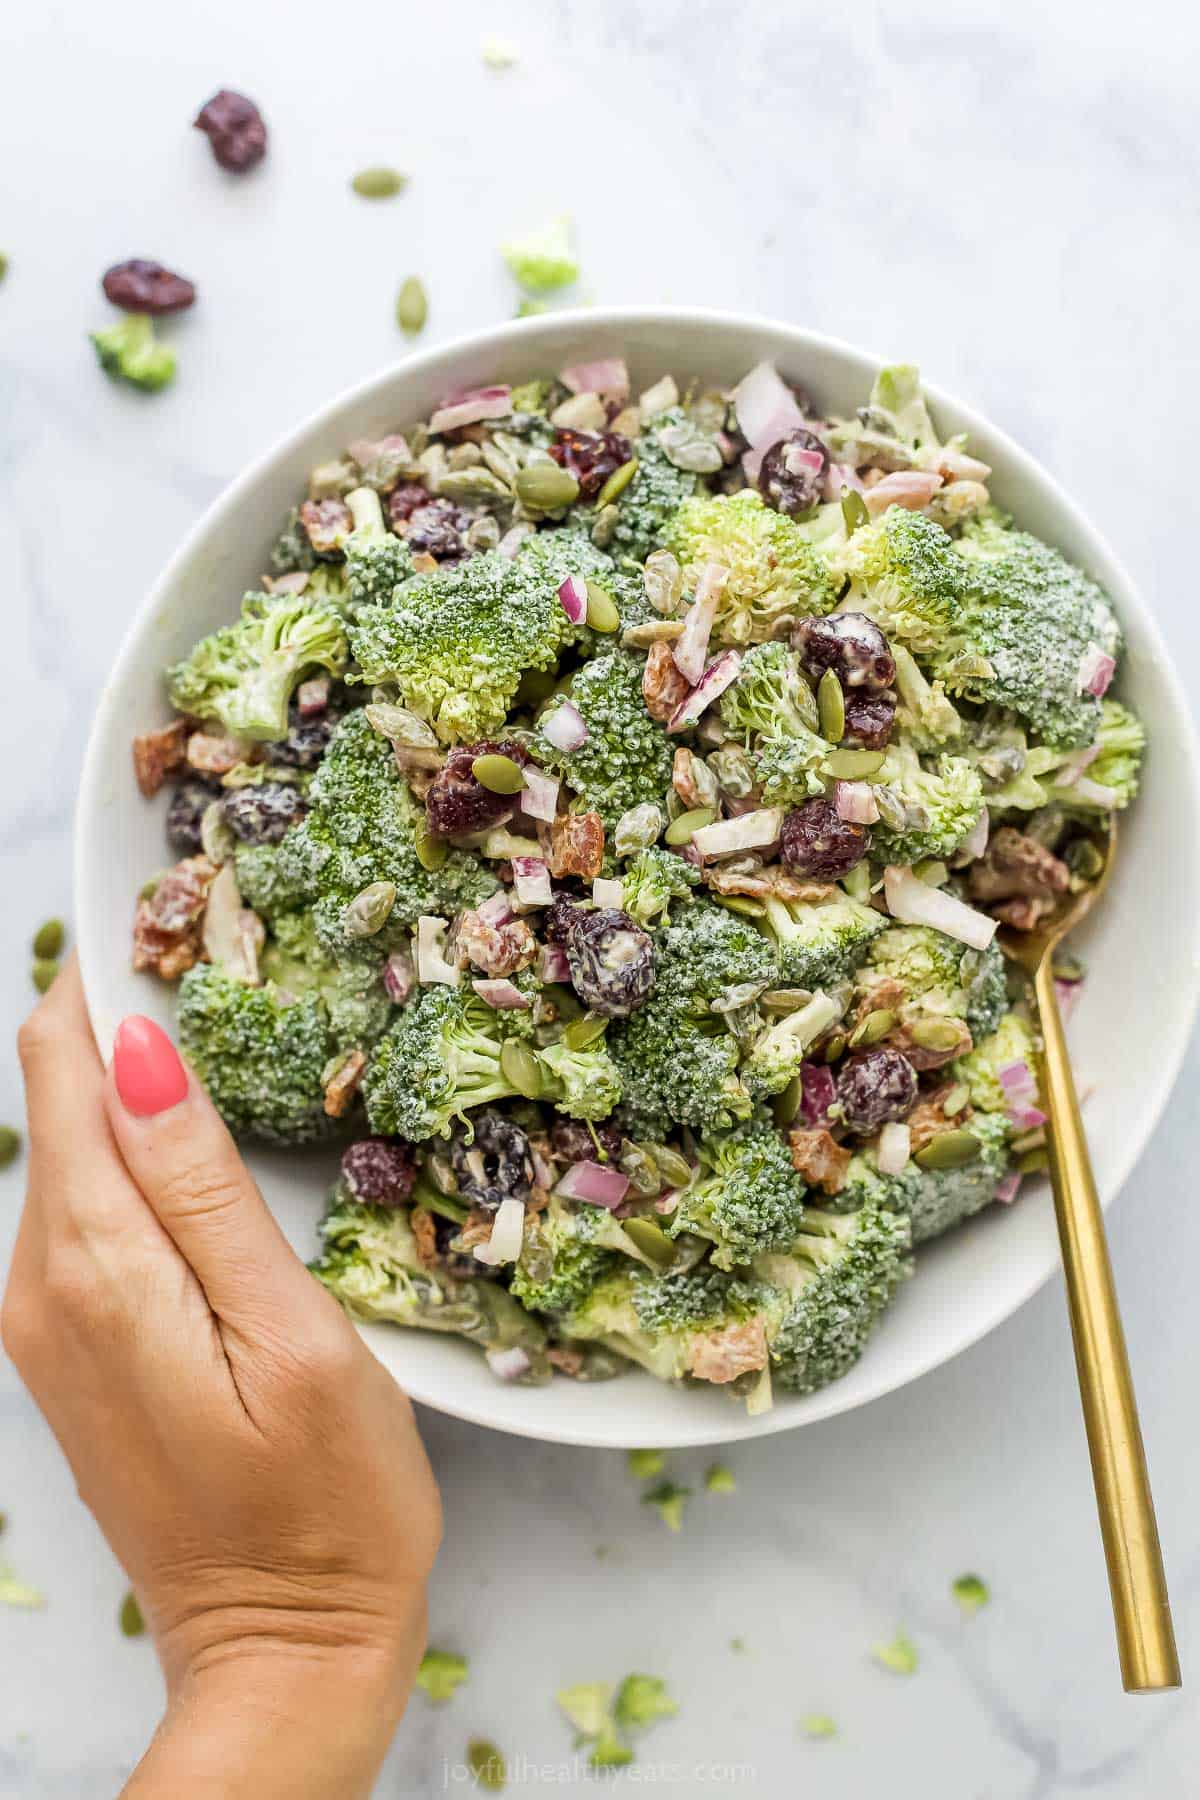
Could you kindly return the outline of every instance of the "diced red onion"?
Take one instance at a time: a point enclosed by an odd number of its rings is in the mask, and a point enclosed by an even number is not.
[[[693,687],[699,683],[704,673],[709,641],[714,623],[719,596],[728,576],[728,569],[722,564],[710,561],[704,564],[699,573],[694,598],[684,618],[683,630],[672,646],[672,655],[678,669]]]
[[[511,414],[510,387],[497,385],[468,391],[451,397],[431,416],[428,429],[433,433],[443,433],[471,423],[506,417]]]
[[[654,1202],[654,1210],[661,1215],[671,1215],[677,1208],[681,1189],[672,1189],[664,1192]]]
[[[502,1201],[494,1219],[490,1239],[472,1246],[475,1259],[490,1266],[515,1262],[520,1254],[523,1240],[525,1205],[511,1196]]]
[[[496,1010],[528,1010],[531,1005],[530,997],[524,993],[511,981],[506,978],[474,978],[470,985],[484,1002]]]
[[[580,623],[586,618],[587,604],[587,588],[585,580],[580,575],[570,575],[558,586],[557,594],[564,611],[571,623]]]
[[[512,1382],[518,1380],[527,1373],[532,1365],[528,1352],[520,1346],[511,1346],[503,1349],[490,1348],[485,1351],[485,1358],[492,1373],[499,1379],[506,1382]]]
[[[785,447],[782,457],[785,469],[791,474],[816,473],[823,471],[825,464],[825,458],[819,450],[813,450],[803,446],[792,444]]]
[[[830,1109],[837,1099],[836,1079],[831,1068],[827,1064],[804,1060],[800,1067],[801,1089],[800,1112],[805,1125],[812,1130],[827,1126]]]
[[[1104,810],[1110,810],[1118,805],[1122,797],[1119,792],[1111,787],[1096,782],[1083,775],[1072,784],[1072,791],[1075,797]]]
[[[296,698],[299,715],[303,718],[307,718],[321,715],[327,710],[330,690],[330,679],[326,674],[310,678],[300,683],[296,692]]]
[[[625,1197],[630,1185],[629,1178],[619,1170],[590,1160],[584,1160],[571,1164],[557,1185],[556,1192],[563,1197],[615,1210]]]
[[[822,485],[822,497],[827,502],[835,502],[841,500],[843,490],[863,493],[863,483],[856,470],[848,463],[830,463],[825,472]]]
[[[1116,666],[1115,659],[1092,641],[1087,647],[1081,660],[1078,680],[1080,692],[1086,692],[1100,698],[1106,693],[1114,675]]]
[[[905,470],[886,475],[877,484],[864,490],[864,499],[868,512],[872,518],[878,517],[892,505],[897,505],[908,510],[921,511],[943,485],[942,477],[934,472],[918,470]]]
[[[750,445],[763,450],[792,431],[805,425],[805,418],[791,391],[770,362],[762,361],[747,373],[733,390],[731,395],[739,427]]]
[[[624,883],[619,879],[597,877],[592,881],[592,902],[599,908],[612,908],[619,909],[623,906],[624,892]]]
[[[549,905],[553,899],[548,865],[542,859],[530,856],[514,856],[512,860],[513,878],[517,898],[521,905],[533,907]]]
[[[1023,1059],[1002,1065],[997,1071],[997,1079],[1004,1093],[1008,1115],[1017,1129],[1023,1131],[1035,1129],[1046,1123],[1046,1116],[1037,1105],[1038,1090],[1034,1072]]]
[[[860,824],[871,824],[877,822],[880,816],[874,793],[869,783],[862,781],[838,780],[835,785],[835,809],[838,817],[845,821]]]
[[[740,652],[731,649],[723,652],[712,661],[704,671],[699,681],[683,699],[672,715],[667,726],[668,734],[684,730],[695,724],[709,706],[728,688],[738,675],[741,663]]]
[[[476,910],[478,917],[489,925],[499,927],[511,922],[514,917],[508,897],[503,891],[498,891],[487,898]]]
[[[990,829],[990,817],[988,809],[984,806],[970,832],[959,847],[958,860],[964,862],[978,859],[986,852]]]
[[[719,820],[694,832],[691,842],[704,858],[724,856],[767,847],[775,843],[782,828],[784,809],[780,807],[759,808],[736,819]]]
[[[545,984],[557,984],[570,983],[570,967],[565,949],[559,945],[543,945],[540,950],[538,964],[538,979]]]
[[[541,724],[542,734],[553,747],[564,752],[570,752],[578,748],[586,741],[588,734],[586,725],[577,707],[569,700],[564,700],[557,707]]]
[[[521,796],[521,809],[527,816],[536,820],[553,821],[556,815],[560,781],[532,765],[526,765],[524,769],[525,786]]]
[[[1012,1171],[1004,1176],[997,1184],[993,1196],[994,1200],[1005,1205],[1011,1204],[1016,1198],[1022,1182],[1022,1174],[1017,1171]]]
[[[596,393],[621,403],[628,397],[630,389],[629,375],[625,361],[621,358],[602,358],[566,367],[560,371],[560,380],[573,393]]]
[[[416,983],[416,975],[411,953],[401,950],[389,954],[381,973],[382,984],[389,1000],[395,1005],[403,1005],[411,994]]]
[[[1055,990],[1061,1016],[1065,1022],[1072,1016],[1082,996],[1083,981],[1067,981],[1057,977],[1054,982]]]
[[[888,1175],[898,1175],[909,1162],[911,1151],[911,1133],[908,1125],[901,1122],[889,1122],[882,1127],[879,1136],[876,1157],[879,1172]]]
[[[998,930],[998,921],[970,907],[946,891],[929,886],[914,875],[911,869],[892,865],[885,870],[884,880],[885,894],[890,915],[901,923],[927,925],[978,950],[987,949]]]

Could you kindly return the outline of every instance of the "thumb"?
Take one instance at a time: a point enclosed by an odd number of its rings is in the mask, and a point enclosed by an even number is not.
[[[197,1277],[216,1316],[243,1325],[268,1317],[290,1316],[298,1306],[312,1306],[319,1290],[270,1213],[231,1136],[202,1087],[185,1066],[169,1037],[150,1018],[129,1016],[118,1026],[106,1087],[106,1105],[115,1139],[131,1177]]]

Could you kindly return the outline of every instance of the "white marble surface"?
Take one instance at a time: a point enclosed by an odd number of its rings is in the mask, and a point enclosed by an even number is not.
[[[1181,666],[1200,654],[1191,531],[1200,370],[1194,344],[1197,15],[1160,0],[1129,10],[1065,4],[859,6],[491,0],[430,9],[410,4],[122,0],[87,9],[49,1],[5,16],[1,236],[12,267],[0,295],[0,557],[6,681],[0,716],[0,1118],[21,1106],[10,1032],[27,1004],[26,938],[42,915],[67,908],[70,810],[89,712],[126,620],[180,534],[241,464],[326,397],[402,353],[390,309],[400,278],[419,271],[432,293],[431,339],[508,315],[514,295],[492,248],[503,235],[566,207],[577,215],[587,291],[598,300],[690,301],[755,308],[913,358],[1028,443],[1093,513],[1150,596]],[[427,1415],[423,1423],[447,1500],[448,1536],[432,1594],[433,1641],[471,1655],[471,1685],[439,1712],[417,1697],[378,1787],[382,1796],[440,1794],[470,1733],[487,1733],[528,1766],[515,1792],[548,1785],[570,1742],[549,1698],[559,1684],[642,1668],[667,1675],[683,1710],[646,1742],[640,1772],[672,1792],[1050,1800],[1081,1791],[1127,1800],[1180,1800],[1196,1791],[1200,1717],[1193,1695],[1127,1700],[1120,1693],[1060,1290],[1056,1283],[972,1353],[906,1391],[849,1417],[737,1450],[738,1496],[697,1498],[678,1540],[641,1507],[618,1454],[536,1447]],[[151,1649],[115,1629],[123,1582],[13,1370],[0,1364],[0,1493],[9,1556],[49,1597],[44,1614],[0,1614],[0,1794],[27,1799],[114,1793],[153,1724],[160,1692]],[[1112,1215],[1113,1240],[1153,1466],[1185,1671],[1200,1681],[1200,1562],[1193,1376],[1200,1340],[1191,1257],[1200,1253],[1192,1167],[1200,1150],[1194,1055],[1175,1109]],[[98,273],[127,254],[156,255],[199,280],[202,304],[171,330],[182,361],[178,385],[152,400],[112,388],[96,371],[82,333],[106,317]],[[188,118],[222,82],[257,96],[274,130],[269,163],[243,185],[219,176]],[[392,205],[369,207],[346,192],[348,174],[375,159],[411,168],[412,189]],[[868,1647],[903,1623],[922,1650],[921,1673],[906,1682],[871,1665]],[[973,1622],[957,1617],[947,1583],[966,1567],[990,1578],[995,1603]],[[513,39],[521,66],[497,75],[479,62],[485,29]],[[0,1177],[0,1264],[20,1204],[20,1171]],[[810,1709],[837,1716],[839,1742],[804,1743],[795,1722]],[[677,1457],[680,1477],[700,1477],[705,1456]]]

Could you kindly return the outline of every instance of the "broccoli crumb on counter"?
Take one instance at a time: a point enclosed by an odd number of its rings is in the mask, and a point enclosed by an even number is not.
[[[669,1481],[662,1481],[642,1495],[642,1503],[654,1507],[665,1525],[673,1532],[678,1533],[682,1527],[684,1511],[692,1490]]]
[[[415,1677],[416,1683],[435,1704],[450,1701],[468,1676],[468,1663],[466,1659],[454,1653],[429,1648],[423,1656]]]
[[[678,1707],[661,1679],[643,1674],[630,1674],[614,1691],[609,1683],[585,1683],[560,1690],[554,1698],[576,1734],[576,1748],[587,1746],[589,1766],[599,1769],[628,1765],[635,1757],[630,1739],[658,1722],[677,1715]]]
[[[961,1609],[968,1615],[977,1612],[989,1603],[991,1598],[989,1586],[977,1574],[965,1574],[955,1579],[952,1584],[952,1592]]]
[[[880,1665],[894,1673],[907,1676],[915,1673],[919,1665],[918,1651],[903,1631],[899,1631],[891,1642],[876,1644],[872,1650],[872,1656]]]
[[[315,467],[223,624],[166,670],[167,714],[134,739],[134,772],[148,804],[161,794],[169,856],[136,898],[134,968],[177,985],[181,1045],[235,1133],[342,1156],[312,1270],[354,1317],[462,1338],[501,1383],[594,1382],[636,1369],[690,1390],[721,1389],[754,1415],[841,1378],[861,1356],[923,1245],[1001,1199],[1043,1158],[1034,1040],[1022,994],[995,941],[999,926],[1030,931],[1101,872],[1096,830],[1136,798],[1146,732],[1110,687],[1122,652],[1119,627],[1099,587],[992,507],[986,465],[940,433],[911,366],[883,368],[864,409],[832,417],[767,363],[720,392],[677,372],[641,374],[606,344],[593,357],[522,380],[456,388],[430,413],[353,442]],[[578,272],[564,223],[505,252],[529,292],[553,292]],[[627,1464],[672,1530],[688,1499],[652,1449]],[[62,935],[50,920],[33,944],[37,985],[56,976]],[[123,324],[134,359],[157,354],[140,313]],[[169,301],[171,275],[128,266],[121,291],[135,278]],[[602,1761],[624,1754],[616,1729],[592,1733]],[[705,1491],[734,1493],[733,1475],[715,1465]]]

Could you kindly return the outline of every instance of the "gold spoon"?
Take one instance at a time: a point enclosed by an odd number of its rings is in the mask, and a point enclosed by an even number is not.
[[[1066,934],[1081,922],[1106,886],[1116,850],[1115,820],[1098,846],[1105,860],[1096,883],[1071,896],[1034,933],[1003,929],[997,940],[1004,953],[1030,975],[1043,1044],[1041,1075],[1050,1170],[1078,1377],[1115,1619],[1123,1684],[1127,1692],[1149,1692],[1179,1687],[1181,1680],[1161,1552],[1136,1403],[1103,1223],[1062,1024],[1052,969],[1053,952]]]

